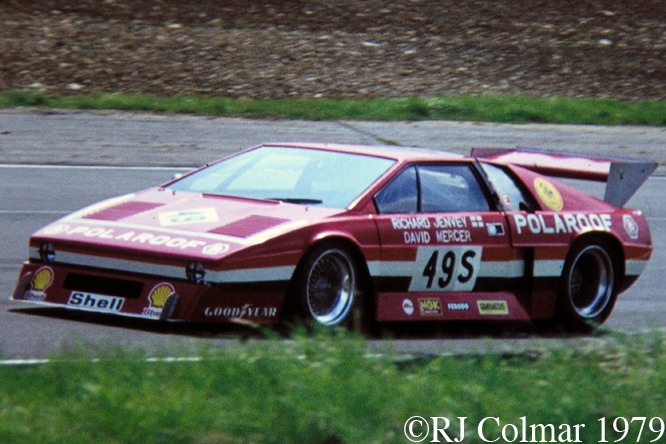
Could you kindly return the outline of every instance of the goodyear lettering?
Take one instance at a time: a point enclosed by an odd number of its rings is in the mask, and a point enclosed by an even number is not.
[[[529,214],[525,216],[521,214],[514,214],[514,220],[518,234],[522,234],[524,228],[533,234],[547,234],[574,233],[592,231],[611,231],[612,222],[609,214],[582,214],[565,214],[561,215],[557,214]]]
[[[467,228],[467,222],[466,217],[462,216],[452,216],[448,217],[436,217],[433,226],[436,228],[444,229],[449,228]]]
[[[436,232],[436,238],[438,243],[449,243],[453,242],[462,243],[466,243],[471,242],[471,235],[470,231],[466,230],[441,230]]]
[[[275,317],[277,314],[277,307],[255,307],[251,304],[246,304],[241,307],[207,307],[204,311],[204,315],[208,317],[231,317],[235,318],[252,317]]]
[[[417,217],[407,218],[401,217],[403,218],[391,218],[392,224],[394,229],[427,229],[431,227],[430,222],[428,218],[421,217]]]
[[[406,244],[415,243],[421,244],[425,244],[430,243],[430,238],[431,240],[430,234],[426,231],[420,231],[416,232],[404,232],[404,240]]]

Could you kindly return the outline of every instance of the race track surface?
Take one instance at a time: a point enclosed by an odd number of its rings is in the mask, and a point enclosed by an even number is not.
[[[0,359],[43,358],[72,344],[85,343],[95,348],[122,346],[140,347],[148,354],[195,353],[201,345],[229,345],[246,336],[257,336],[252,330],[235,327],[197,326],[160,326],[155,323],[35,307],[9,300],[22,262],[27,258],[27,241],[31,233],[47,223],[92,202],[148,187],[169,180],[174,174],[236,150],[266,141],[295,141],[379,144],[388,141],[404,144],[467,153],[471,146],[525,146],[574,151],[591,154],[596,150],[612,154],[623,153],[625,157],[661,159],[666,149],[666,133],[659,129],[520,126],[431,122],[416,124],[395,124],[272,122],[131,115],[0,113],[0,210]],[[614,312],[601,331],[659,329],[666,327],[666,305],[663,286],[666,269],[666,203],[663,199],[666,177],[653,176],[626,206],[644,210],[651,226],[655,251],[647,270],[634,287],[620,297]],[[488,346],[483,336],[499,338],[494,347],[501,350],[537,346],[542,343],[590,340],[586,337],[565,337],[534,330],[531,326],[519,325],[475,325],[469,329],[459,325],[434,332],[427,329],[415,331],[391,330],[399,338],[390,345],[399,352],[432,354],[456,352],[485,351]],[[586,184],[588,192],[603,193],[603,186]],[[386,345],[384,341],[373,341],[369,347],[380,350]],[[431,333],[437,333],[438,339],[427,340]],[[116,167],[112,165],[134,165],[130,167]]]

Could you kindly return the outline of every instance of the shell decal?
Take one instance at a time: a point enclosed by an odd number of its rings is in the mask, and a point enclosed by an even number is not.
[[[171,294],[175,293],[174,287],[168,283],[164,282],[155,286],[151,291],[148,297],[150,302],[150,306],[154,308],[162,308],[164,305],[167,299]]]
[[[44,290],[50,286],[53,281],[53,270],[49,267],[42,267],[36,271],[31,280],[31,290],[39,292],[44,292]]]
[[[534,180],[534,186],[537,194],[541,201],[550,209],[554,211],[561,211],[563,208],[563,200],[561,195],[555,186],[550,182],[545,179],[539,177]]]
[[[24,293],[22,299],[37,301],[44,301],[46,298],[45,290],[51,285],[54,279],[54,272],[50,267],[45,266],[36,270],[31,279],[30,280],[30,289]]]

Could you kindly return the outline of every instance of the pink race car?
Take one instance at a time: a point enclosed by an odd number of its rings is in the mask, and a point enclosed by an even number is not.
[[[621,208],[656,168],[656,164],[586,159],[562,155],[508,150],[473,150],[471,157],[409,148],[302,144],[266,144],[235,154],[156,188],[108,200],[73,213],[41,229],[29,239],[30,257],[23,267],[12,299],[82,310],[166,321],[275,323],[287,319],[310,319],[325,326],[380,321],[531,320],[553,319],[574,330],[589,331],[608,319],[619,293],[630,287],[644,270],[652,253],[650,230],[642,212]],[[609,181],[604,202],[552,180],[550,176]]]

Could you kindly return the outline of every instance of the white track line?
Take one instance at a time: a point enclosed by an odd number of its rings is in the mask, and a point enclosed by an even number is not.
[[[64,362],[68,360],[64,359],[62,360],[42,359],[9,359],[7,360],[0,360],[0,366],[31,366],[48,364],[56,362]],[[145,362],[150,363],[170,363],[193,362],[200,362],[204,360],[202,357],[193,356],[191,357],[166,357],[160,358],[154,357],[145,359]],[[89,361],[93,363],[102,362],[106,360],[95,358]]]
[[[196,169],[191,167],[164,167],[156,166],[158,167],[144,166],[97,166],[75,165],[41,165],[19,164],[0,164],[0,168],[13,169],[70,169],[93,170],[138,170],[142,171],[146,170],[161,171],[190,171]]]

